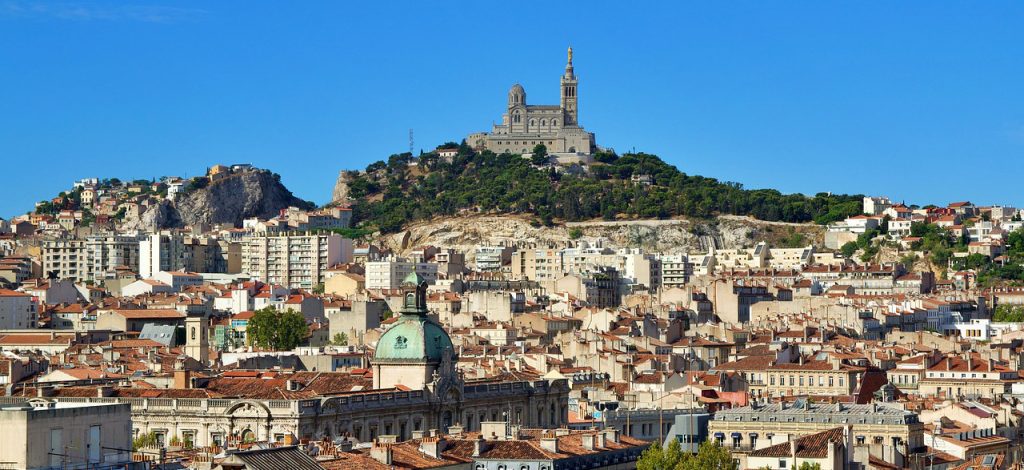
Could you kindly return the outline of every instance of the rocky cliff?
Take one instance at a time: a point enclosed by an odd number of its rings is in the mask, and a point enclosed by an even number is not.
[[[759,221],[748,217],[722,216],[710,221],[694,221],[683,219],[659,220],[598,221],[571,223],[550,227],[536,227],[525,217],[509,215],[505,216],[473,216],[442,218],[410,224],[405,231],[385,236],[383,240],[386,245],[397,252],[405,254],[415,248],[427,244],[461,249],[471,255],[475,246],[481,244],[524,244],[537,247],[560,246],[578,240],[593,242],[602,239],[617,247],[634,247],[661,253],[703,252],[711,248],[722,249],[749,247],[763,240],[774,246],[797,245],[820,245],[823,241],[823,227],[818,225]]]
[[[237,171],[198,188],[194,187],[179,195],[176,201],[164,201],[148,209],[135,220],[126,220],[124,224],[127,228],[152,229],[191,226],[210,226],[214,224],[226,224],[241,226],[243,219],[253,217],[268,218],[276,216],[281,209],[291,206],[309,209],[313,208],[312,204],[296,197],[280,181],[279,176],[269,171],[254,169]]]

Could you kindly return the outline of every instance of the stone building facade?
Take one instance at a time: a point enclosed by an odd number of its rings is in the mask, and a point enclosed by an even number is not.
[[[44,399],[60,403],[126,403],[131,405],[133,435],[153,432],[166,443],[175,436],[199,446],[223,443],[228,439],[283,441],[289,434],[301,438],[319,439],[349,436],[359,441],[368,442],[381,435],[396,435],[401,440],[412,438],[413,432],[434,429],[446,430],[450,426],[460,423],[466,431],[479,431],[483,422],[502,420],[510,411],[514,422],[530,427],[558,428],[568,423],[568,386],[564,380],[462,382],[454,379],[442,389],[429,388],[414,391],[375,390],[304,399],[196,398],[152,398],[104,396],[104,389],[92,387],[94,396],[86,397],[62,393]],[[0,397],[0,404],[21,404],[29,399],[21,397]]]
[[[481,150],[486,149],[498,153],[508,153],[519,154],[532,152],[535,145],[542,144],[560,161],[565,160],[574,163],[586,161],[595,148],[595,140],[593,134],[580,127],[578,119],[578,98],[577,94],[578,80],[574,73],[572,58],[572,47],[568,51],[568,61],[564,73],[560,78],[560,103],[556,105],[528,105],[524,88],[518,83],[513,85],[508,94],[507,110],[503,115],[501,124],[495,124],[490,133],[482,132],[469,135],[466,140],[469,145]]]

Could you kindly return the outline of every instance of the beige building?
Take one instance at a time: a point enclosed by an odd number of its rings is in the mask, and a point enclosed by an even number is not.
[[[269,284],[276,284],[292,288],[311,289],[324,281],[326,271],[334,265],[351,262],[353,254],[352,240],[333,234],[311,234],[264,234],[248,236],[243,240],[242,257],[242,270],[257,279]]]
[[[571,161],[573,156],[589,156],[595,148],[594,135],[584,130],[578,123],[578,100],[577,91],[578,81],[575,75],[572,60],[572,48],[568,49],[568,62],[561,78],[561,99],[559,105],[527,105],[525,89],[517,83],[509,91],[506,112],[502,115],[502,124],[495,124],[490,133],[483,132],[469,135],[465,141],[474,148],[491,150],[496,153],[509,153],[518,154],[529,153],[538,144],[544,144],[550,154],[564,154]]]
[[[920,452],[924,446],[923,427],[916,413],[877,404],[868,405],[812,403],[805,400],[799,400],[795,403],[779,403],[742,407],[719,411],[709,423],[709,435],[734,453],[747,453],[773,445],[788,442],[798,437],[831,430],[837,427],[849,427],[854,447],[866,447],[869,455],[900,466],[908,462],[908,456]]]
[[[126,404],[55,403],[45,400],[31,400],[27,402],[0,407],[0,429],[3,429],[4,439],[0,440],[0,465],[5,468],[36,469],[140,468],[146,468],[140,463],[131,463],[131,407]]]

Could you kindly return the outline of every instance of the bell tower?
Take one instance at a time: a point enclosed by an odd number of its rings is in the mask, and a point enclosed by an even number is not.
[[[573,58],[573,51],[571,47],[568,48],[568,58],[565,72],[561,78],[561,107],[563,114],[563,122],[565,126],[578,126],[577,114],[578,112],[577,103],[577,79],[574,73],[572,60]]]
[[[205,318],[198,316],[195,317],[191,316],[186,318],[185,324],[186,330],[185,354],[200,362],[204,367],[208,366],[209,356],[209,330],[207,322]]]

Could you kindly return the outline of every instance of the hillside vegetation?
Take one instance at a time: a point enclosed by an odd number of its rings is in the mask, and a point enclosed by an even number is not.
[[[409,154],[392,155],[388,160],[375,162],[351,178],[348,184],[348,197],[354,204],[355,222],[368,229],[374,228],[386,233],[400,231],[408,222],[465,213],[521,214],[535,217],[535,223],[550,226],[556,221],[567,222],[597,219],[646,219],[678,217],[709,218],[722,214],[749,216],[765,221],[830,223],[861,212],[862,196],[818,194],[812,197],[799,194],[785,194],[769,189],[747,190],[742,185],[683,173],[657,156],[643,153],[619,155],[604,152],[595,156],[598,162],[574,174],[556,172],[554,167],[516,155],[473,151],[464,145],[446,144],[450,148],[459,147],[458,155],[447,163],[431,152],[415,159]],[[650,185],[631,181],[633,175],[650,177]]]

